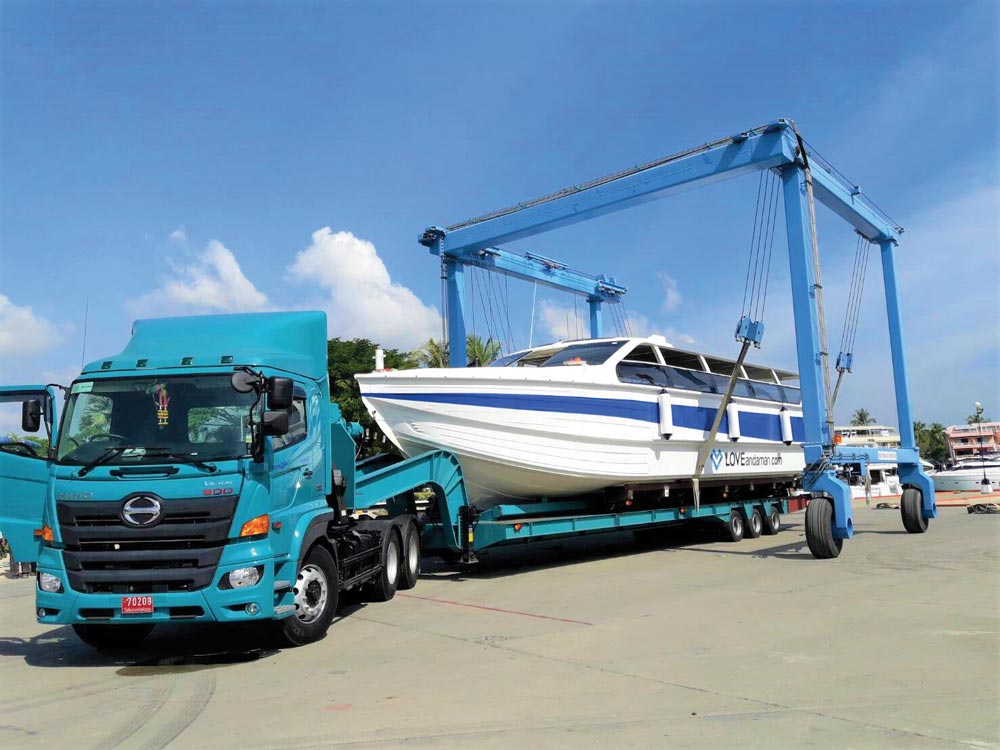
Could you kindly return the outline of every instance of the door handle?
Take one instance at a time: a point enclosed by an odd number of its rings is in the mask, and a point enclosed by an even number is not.
[[[305,468],[304,470],[303,468],[302,476],[307,479],[312,477],[314,473],[312,469]]]

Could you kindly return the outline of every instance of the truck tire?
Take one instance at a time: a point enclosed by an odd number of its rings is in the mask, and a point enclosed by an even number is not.
[[[381,570],[375,580],[368,584],[365,589],[368,598],[372,601],[388,601],[393,598],[400,583],[402,568],[402,547],[398,530],[394,526],[386,529],[386,535],[382,549]]]
[[[780,512],[776,506],[771,508],[769,512],[763,518],[763,534],[768,535],[776,535],[780,529]]]
[[[738,542],[743,539],[746,524],[741,513],[733,509],[723,525],[723,537],[725,541],[734,542]]]
[[[830,559],[838,557],[842,549],[843,539],[835,539],[833,535],[833,507],[832,502],[824,497],[813,497],[807,505],[805,523],[807,544],[812,555],[819,559]]]
[[[415,521],[410,520],[403,526],[402,537],[402,570],[398,588],[402,590],[408,590],[415,587],[419,579],[421,563],[420,534]]]
[[[903,490],[900,505],[901,516],[904,527],[907,532],[913,534],[924,533],[927,529],[929,521],[923,516],[922,505],[922,493],[916,488],[908,487]]]
[[[307,553],[298,570],[294,587],[296,609],[293,615],[273,622],[280,645],[291,647],[301,646],[318,640],[325,635],[336,613],[339,602],[339,579],[337,565],[331,553],[322,544],[315,544]]]
[[[746,521],[744,533],[744,537],[754,539],[760,537],[763,531],[763,518],[761,512],[758,508],[754,508]]]
[[[78,638],[86,644],[98,650],[107,650],[124,649],[137,646],[148,636],[155,626],[151,624],[132,624],[122,625],[100,624],[76,624],[72,626]]]

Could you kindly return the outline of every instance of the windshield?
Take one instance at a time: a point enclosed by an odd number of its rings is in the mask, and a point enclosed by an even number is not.
[[[248,418],[256,397],[255,393],[241,394],[232,389],[229,375],[151,377],[82,381],[74,383],[66,406],[56,452],[57,460],[62,463],[87,464],[103,456],[102,464],[128,465],[142,463],[196,462],[237,458],[248,454],[251,437]]]

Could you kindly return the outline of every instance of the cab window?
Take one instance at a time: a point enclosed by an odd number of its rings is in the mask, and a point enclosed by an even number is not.
[[[289,429],[286,435],[272,437],[273,447],[276,451],[296,444],[304,440],[308,435],[307,424],[306,397],[304,392],[296,389],[292,405],[288,410],[289,420]]]

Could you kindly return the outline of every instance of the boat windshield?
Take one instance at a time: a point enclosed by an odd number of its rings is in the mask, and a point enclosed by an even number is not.
[[[567,365],[602,365],[625,344],[628,340],[614,340],[550,346],[538,349],[515,352],[498,359],[491,363],[490,367],[549,367]]]
[[[57,461],[66,464],[89,464],[100,458],[100,464],[126,465],[148,463],[213,461],[247,456],[251,437],[248,421],[256,394],[239,394],[230,386],[230,375],[194,375],[90,380],[74,382],[66,406],[56,450]]]

